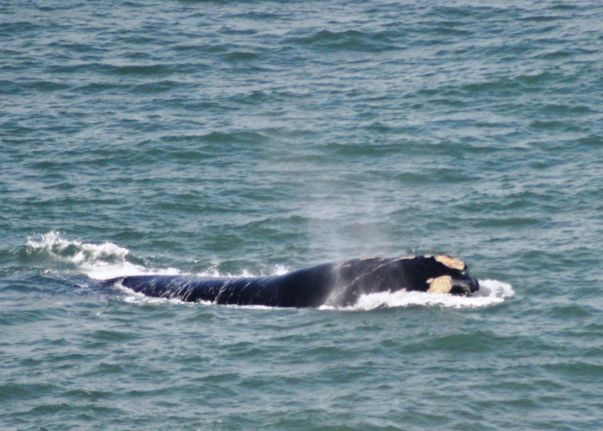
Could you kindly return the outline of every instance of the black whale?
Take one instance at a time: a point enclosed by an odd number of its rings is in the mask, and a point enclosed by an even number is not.
[[[174,298],[190,302],[209,301],[221,304],[256,305],[287,307],[317,307],[324,304],[336,306],[353,305],[360,295],[370,293],[403,290],[459,295],[469,295],[480,289],[477,280],[469,276],[465,263],[459,259],[444,255],[393,258],[373,258],[348,260],[340,263],[330,263],[294,271],[283,275],[260,277],[214,278],[200,278],[177,276],[147,275],[122,277],[106,280],[107,284],[118,284],[151,297]]]

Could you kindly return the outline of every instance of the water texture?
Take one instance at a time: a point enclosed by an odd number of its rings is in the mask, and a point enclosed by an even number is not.
[[[603,263],[603,5],[595,1],[489,2],[290,1],[0,1],[0,430],[229,430],[252,429],[295,430],[600,430],[603,419]],[[145,273],[225,275],[273,274],[333,260],[372,255],[430,254],[444,252],[463,257],[484,288],[476,298],[454,298],[403,292],[367,296],[348,309],[297,310],[193,304],[146,298],[124,290],[99,286],[98,280],[118,275]]]

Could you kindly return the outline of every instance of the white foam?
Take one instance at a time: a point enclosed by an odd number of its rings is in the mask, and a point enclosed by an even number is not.
[[[133,275],[188,275],[177,268],[170,267],[166,268],[153,268],[132,262],[129,256],[130,252],[127,248],[108,242],[97,244],[67,239],[58,232],[51,231],[45,234],[27,238],[26,246],[28,254],[44,254],[56,261],[72,264],[78,272],[82,273],[93,279],[102,280]],[[196,274],[187,274],[205,277],[252,277],[258,275],[246,270],[234,274],[221,272],[214,266],[207,270]],[[289,269],[281,265],[277,265],[260,275],[278,275],[286,273]],[[54,269],[46,269],[45,272],[54,272]]]
[[[28,253],[43,253],[55,260],[72,264],[76,270],[93,279],[101,280],[132,275],[179,275],[183,272],[176,268],[149,268],[128,260],[129,250],[110,242],[96,244],[62,238],[60,233],[52,231],[37,237],[28,237],[26,245]],[[384,292],[370,294],[361,296],[355,305],[344,307],[320,306],[322,310],[342,309],[347,310],[371,310],[377,308],[420,306],[436,306],[456,308],[469,308],[482,307],[500,304],[515,294],[511,285],[497,280],[486,279],[480,281],[480,289],[475,295],[468,297],[408,291]],[[140,303],[185,303],[177,299],[152,298],[123,287],[121,288],[127,295],[124,299],[129,302]],[[208,270],[194,275],[209,277],[250,277],[258,275],[245,270],[237,274],[221,273],[215,266]],[[287,267],[277,265],[262,275],[280,275],[290,271]],[[251,305],[244,308],[268,310],[274,307]],[[207,301],[206,305],[213,304]]]
[[[383,292],[364,295],[359,298],[355,305],[344,307],[337,307],[325,305],[321,306],[319,310],[367,311],[379,308],[389,308],[419,306],[436,306],[448,308],[474,308],[491,306],[502,303],[507,298],[513,297],[515,293],[511,285],[497,280],[486,279],[480,281],[480,291],[471,297],[467,297],[411,291]],[[209,301],[202,301],[195,303],[187,302],[174,298],[159,298],[146,296],[118,284],[117,286],[126,294],[124,300],[131,303],[142,304],[181,304],[185,305],[198,304],[209,306],[216,303]],[[260,305],[248,305],[220,304],[221,307],[234,308],[242,308],[252,310],[271,310],[275,309],[284,310],[280,307],[276,307]],[[212,276],[224,276],[219,274],[212,272]]]
[[[424,292],[410,291],[382,292],[362,295],[354,305],[345,307],[336,307],[325,305],[319,308],[326,310],[332,309],[355,310],[371,310],[377,308],[384,308],[418,306],[435,306],[455,308],[469,308],[484,307],[502,303],[507,298],[514,296],[515,293],[511,285],[497,280],[486,279],[479,281],[480,285],[480,290],[472,296],[468,297],[458,296],[446,294],[436,294]]]
[[[122,276],[142,274],[158,274],[175,275],[180,274],[180,270],[173,268],[158,269],[146,267],[132,262],[128,260],[129,250],[110,242],[106,242],[99,244],[87,243],[76,240],[69,240],[62,237],[60,233],[52,231],[38,237],[28,237],[26,245],[28,253],[45,253],[53,259],[59,261],[73,264],[78,271],[85,274],[90,278],[99,280]]]

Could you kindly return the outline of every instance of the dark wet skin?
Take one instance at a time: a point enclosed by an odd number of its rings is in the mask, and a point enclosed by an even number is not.
[[[354,304],[361,295],[379,292],[404,290],[413,291],[428,291],[430,287],[429,280],[449,275],[451,283],[450,294],[455,295],[468,296],[479,290],[478,280],[469,275],[466,266],[459,260],[454,261],[462,263],[462,269],[454,268],[439,261],[434,256],[418,256],[409,258],[378,258],[354,259],[338,263],[330,263],[311,267],[276,276],[255,277],[219,278],[145,275],[124,277],[108,280],[104,284],[118,284],[151,297],[175,298],[190,302],[209,301],[221,304],[256,305],[287,307],[317,307],[324,304],[335,306],[345,306]]]

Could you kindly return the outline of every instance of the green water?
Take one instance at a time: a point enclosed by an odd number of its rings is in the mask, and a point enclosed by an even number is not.
[[[0,430],[230,430],[253,429],[296,430],[600,430],[603,422],[602,266],[603,220],[603,7],[596,1],[545,1],[537,3],[338,1],[273,2],[259,1],[0,2]],[[273,274],[327,261],[371,255],[389,256],[446,252],[464,258],[484,288],[476,298],[444,298],[403,292],[367,297],[349,309],[294,310],[191,304],[147,298],[98,284],[100,279],[135,273],[228,275]]]

